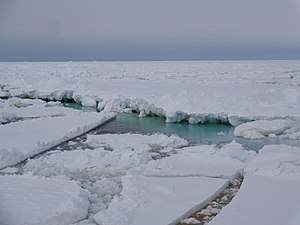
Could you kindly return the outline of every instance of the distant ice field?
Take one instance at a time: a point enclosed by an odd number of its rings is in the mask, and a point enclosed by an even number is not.
[[[113,111],[136,110],[142,115],[153,113],[164,116],[167,122],[179,122],[186,119],[189,123],[199,123],[211,121],[225,121],[235,125],[251,120],[289,117],[293,119],[299,119],[299,105],[300,65],[299,61],[202,61],[197,62],[55,62],[33,63],[26,62],[20,63],[0,63],[0,97],[17,96],[54,100],[71,99],[85,106],[91,106]]]
[[[1,80],[5,83],[9,83],[13,82],[15,78],[27,80],[43,77],[49,79],[56,77],[57,81],[64,78],[67,80],[74,78],[74,82],[69,84],[69,87],[77,85],[80,79],[94,80],[151,81],[181,81],[197,83],[238,83],[271,84],[295,85],[299,84],[300,80],[299,74],[300,70],[299,60],[269,61],[263,60],[255,61],[168,61],[112,62],[0,62]],[[41,80],[35,81],[41,83]]]
[[[77,106],[82,109],[122,113],[136,112],[140,117],[156,115],[162,118],[168,123],[181,122],[191,124],[214,123],[229,124],[235,127],[233,134],[236,138],[262,140],[279,140],[270,143],[280,143],[286,140],[299,141],[300,134],[300,61],[195,61],[161,62],[36,62],[0,63],[0,98],[9,99],[16,97],[57,101]],[[0,110],[0,122],[5,123],[11,119],[18,119],[18,115],[13,114],[4,106],[5,110]]]

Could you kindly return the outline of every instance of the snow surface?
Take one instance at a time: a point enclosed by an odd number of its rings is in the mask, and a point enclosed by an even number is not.
[[[178,153],[165,158],[153,161],[141,166],[133,168],[122,179],[122,184],[123,188],[120,197],[116,196],[106,210],[101,211],[95,215],[96,221],[103,225],[122,224],[126,225],[151,224],[175,224],[180,221],[182,215],[189,212],[194,207],[201,206],[212,196],[227,185],[228,181],[233,179],[237,175],[237,171],[241,170],[246,165],[239,160],[231,157],[227,146],[220,150],[212,146],[197,146],[178,149]],[[232,147],[240,148],[239,144],[233,142]],[[243,154],[239,155],[241,160]]]
[[[114,114],[110,113],[83,113],[79,115],[61,116],[61,117],[37,119],[33,120],[21,121],[4,125],[0,125],[0,141],[1,145],[0,150],[0,168],[3,168],[14,165],[28,158],[36,155],[74,137],[82,134],[100,125],[114,117]]]
[[[300,179],[287,182],[286,180],[254,175],[245,175],[245,178],[241,188],[231,203],[224,208],[208,225],[242,225],[240,224],[271,225],[298,225],[300,220],[300,197],[299,193],[300,187]]]
[[[254,207],[260,203],[261,196],[256,197],[257,191],[248,191],[265,185],[261,195],[268,195],[268,189],[279,195],[287,196],[287,202],[294,200],[287,209],[290,210],[300,202],[294,195],[298,194],[300,149],[284,145],[278,145],[266,146],[258,153],[246,151],[240,144],[233,142],[225,145],[220,149],[214,146],[205,145],[186,147],[187,142],[176,136],[154,135],[150,136],[133,134],[107,134],[103,135],[89,135],[84,142],[93,149],[79,149],[71,151],[54,151],[36,158],[30,159],[23,167],[23,173],[53,177],[58,176],[62,179],[74,179],[81,183],[81,186],[96,196],[88,197],[91,203],[90,208],[92,214],[85,224],[91,224],[94,219],[102,225],[118,224],[122,225],[133,224],[160,224],[176,224],[171,221],[181,221],[183,215],[188,212],[196,206],[201,206],[219,191],[223,189],[225,184],[243,168],[246,173],[246,179],[254,174],[267,177],[245,181],[241,189],[243,203],[237,202],[241,215],[246,215],[251,219],[255,218],[254,214],[247,213],[248,208],[243,206]],[[268,221],[273,221],[270,212],[281,208],[273,208],[275,196],[271,195],[270,199],[259,207],[259,215],[265,215],[263,222]],[[155,160],[151,158],[157,154],[171,153],[169,157]],[[227,220],[233,211],[225,211],[219,215]],[[289,215],[298,216],[294,214],[282,214],[280,222],[289,220]],[[284,193],[277,193],[277,190],[284,190]],[[280,189],[274,188],[274,184],[278,185]],[[252,203],[247,199],[253,199]],[[283,223],[294,225],[295,223]]]
[[[283,144],[281,145],[268,145],[263,147],[260,151],[257,157],[250,161],[247,170],[248,171],[253,174],[267,176],[284,179],[300,180],[300,148],[288,146]]]
[[[232,152],[227,152],[228,148],[226,144],[221,150],[213,146],[209,146],[205,145],[201,146],[187,147],[179,150],[177,154],[171,155],[170,157],[164,158],[160,160],[152,161],[143,167],[143,173],[145,176],[166,177],[183,177],[196,176],[219,177],[224,178],[231,179],[234,174],[238,171],[243,169],[246,165],[242,161],[247,154],[250,158],[254,153],[245,151],[240,144],[233,142],[229,144]],[[231,153],[237,148],[240,148],[244,150],[239,154],[234,157],[233,158]]]
[[[66,108],[58,106],[52,106],[50,107],[46,105],[46,107],[44,106],[31,106],[19,108],[14,107],[10,107],[10,106],[2,108],[0,106],[0,124],[2,124],[20,120],[27,120],[36,118],[47,117],[54,117],[70,115],[79,115],[80,111],[68,108]]]
[[[87,139],[84,143],[93,149],[78,149],[71,151],[61,151],[57,150],[33,159],[29,159],[22,169],[23,173],[26,173],[48,177],[63,176],[81,182],[83,187],[92,193],[99,196],[101,204],[108,204],[116,194],[120,194],[121,190],[121,176],[126,175],[129,169],[135,168],[152,160],[153,150],[154,146],[157,155],[160,151],[164,153],[187,145],[186,141],[176,136],[159,135],[155,134],[150,136],[137,134],[133,135],[129,134],[116,135],[108,134],[103,135],[87,135]]]
[[[276,120],[259,120],[251,122],[248,122],[240,125],[235,128],[234,133],[235,136],[242,137],[248,139],[257,139],[269,137],[272,138],[277,138],[296,139],[300,139],[300,121],[298,120],[284,119],[278,119]]]
[[[153,213],[164,208],[165,213],[155,219],[158,225],[180,220],[182,215],[196,206],[202,205],[206,201],[227,183],[241,169],[245,166],[245,158],[254,157],[254,153],[245,152],[240,145],[234,142],[219,149],[213,146],[202,146],[186,147],[187,142],[179,137],[154,134],[150,136],[135,134],[105,134],[103,135],[88,135],[84,143],[93,149],[79,149],[71,151],[62,151],[56,150],[29,160],[22,168],[22,174],[41,175],[47,177],[59,177],[63,179],[70,179],[78,181],[81,186],[96,196],[89,198],[91,202],[90,213],[95,214],[94,219],[103,224],[139,224],[142,219],[146,225],[153,222]],[[151,159],[159,154],[167,154],[174,154],[168,157],[157,160]],[[184,165],[171,169],[175,164],[179,165]],[[226,169],[220,170],[220,164]],[[158,169],[162,173],[155,173]],[[216,179],[212,176],[221,176]],[[188,164],[193,166],[183,166]]]
[[[299,61],[239,61],[219,62],[120,62],[34,63],[1,63],[0,70],[0,85],[5,95],[55,100],[70,99],[88,106],[97,106],[101,110],[120,112],[121,111],[139,111],[141,116],[155,114],[165,117],[167,122],[174,122],[187,121],[191,124],[209,122],[228,122],[235,126],[245,122],[262,119],[299,119],[300,90],[300,79],[298,74],[300,70]]]
[[[68,225],[83,219],[87,216],[89,204],[88,193],[81,189],[75,182],[71,181],[56,179],[51,179],[29,176],[21,176],[14,175],[10,176],[0,176],[0,197],[1,201],[0,214],[0,225],[51,225]]]
[[[210,224],[299,224],[299,167],[300,163],[299,148],[282,145],[266,146],[257,153],[247,151],[234,141],[220,148],[213,146],[186,146],[187,142],[175,136],[168,137],[161,135],[144,136],[128,134],[126,135],[88,135],[85,144],[90,147],[86,149],[80,148],[70,151],[62,151],[58,149],[30,160],[19,168],[6,168],[0,173],[21,173],[23,176],[1,176],[0,189],[8,202],[4,212],[16,212],[13,218],[0,216],[9,224],[22,224],[28,219],[39,218],[38,222],[32,220],[26,224],[62,224],[77,223],[77,225],[100,223],[104,225],[154,224],[165,224],[180,220],[196,205],[200,207],[224,188],[229,180],[242,170],[246,173],[245,180],[238,194],[228,206],[224,208]],[[6,125],[0,125],[0,168],[11,166],[73,137],[81,134],[113,117],[112,112],[138,112],[140,116],[155,115],[164,117],[166,122],[211,123],[229,123],[236,127],[235,135],[244,138],[258,138],[299,139],[300,122],[300,61],[216,61],[214,62],[96,62],[0,63],[0,122]],[[38,99],[50,101],[74,101],[83,105],[100,109],[101,113],[80,113],[59,108],[56,103],[46,103]],[[20,213],[28,206],[40,209],[40,214],[31,216],[34,211]],[[91,194],[87,197],[70,179],[76,180],[79,185]],[[68,194],[58,199],[53,196],[60,196],[63,190],[68,190]],[[50,205],[42,204],[39,199],[47,201],[51,194]],[[20,205],[19,198],[33,199]],[[54,178],[42,179],[38,175]],[[38,185],[40,190],[32,194]],[[66,188],[58,188],[59,184]]]
[[[300,148],[283,145],[269,145],[263,147],[256,156],[251,159],[245,168],[245,179],[239,191],[235,197],[209,224],[216,225],[226,224],[230,225],[251,224],[263,225],[268,224],[276,225],[278,224],[295,225],[299,224],[300,218],[300,199],[299,195],[300,185]]]
[[[208,178],[182,177],[164,178],[137,176],[128,175],[122,178],[123,189],[121,193],[121,197],[115,197],[109,206],[109,208],[95,215],[96,222],[106,225],[113,225],[117,224],[130,225],[150,224],[163,225],[168,224],[178,217],[180,215],[202,202],[206,200],[208,196],[212,195],[228,181],[224,179]]]

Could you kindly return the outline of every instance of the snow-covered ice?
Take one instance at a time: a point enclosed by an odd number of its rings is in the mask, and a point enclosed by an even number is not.
[[[49,225],[68,225],[84,219],[88,213],[89,204],[88,193],[80,188],[74,181],[70,181],[58,179],[51,179],[29,176],[24,176],[13,175],[9,176],[0,176],[0,206],[0,225]]]
[[[242,170],[246,165],[242,160],[244,159],[244,155],[248,155],[250,159],[255,153],[250,152],[246,152],[241,145],[235,142],[229,144],[231,148],[229,152],[226,144],[223,148],[219,149],[213,146],[208,146],[208,145],[188,147],[178,150],[177,154],[174,154],[166,158],[159,160],[149,162],[148,164],[142,167],[142,172],[145,176],[168,177],[185,177],[194,176],[199,177],[203,176],[210,177],[218,177],[230,179],[238,171]],[[243,149],[240,154],[235,154],[234,157],[232,153],[236,148]]]
[[[89,210],[96,214],[95,219],[103,224],[134,224],[133,220],[138,225],[140,220],[145,220],[144,225],[154,220],[150,219],[159,207],[165,207],[166,211],[162,216],[157,217],[156,222],[160,224],[170,223],[174,220],[179,221],[182,215],[198,205],[202,205],[206,201],[220,189],[245,166],[245,156],[254,157],[253,153],[242,151],[242,146],[234,142],[219,149],[213,146],[203,146],[185,147],[188,142],[176,136],[154,135],[149,136],[136,134],[107,134],[103,135],[88,135],[84,143],[93,149],[79,149],[71,151],[62,151],[56,150],[29,160],[22,168],[22,173],[26,174],[41,175],[47,177],[59,177],[67,179],[73,179],[92,194],[96,194],[98,200],[95,199]],[[157,160],[151,159],[160,153],[171,153],[171,156]],[[145,212],[149,212],[149,219],[145,219]],[[138,193],[138,198],[131,193]],[[139,205],[134,208],[131,203]],[[215,178],[212,176],[220,176]]]
[[[104,225],[113,225],[117,224],[128,225],[152,224],[161,225],[169,224],[174,220],[179,221],[178,217],[188,211],[192,208],[205,201],[226,183],[227,179],[185,177],[162,178],[154,177],[136,176],[128,175],[122,178],[123,184],[123,189],[120,197],[115,197],[107,209],[95,215],[96,221]]]
[[[272,224],[281,224],[294,225],[299,224],[300,218],[300,200],[299,196],[300,182],[300,148],[283,145],[269,145],[263,147],[256,156],[249,160],[245,169],[245,178],[240,190],[230,204],[225,207],[209,224],[216,225],[226,224],[230,225],[247,224],[255,224],[259,225]]]
[[[281,215],[280,223],[289,224],[293,225],[298,223],[289,223],[289,219],[297,216],[299,203],[299,199],[293,197],[299,193],[299,148],[282,145],[265,146],[260,153],[246,151],[243,147],[235,142],[233,142],[220,149],[212,146],[199,146],[187,147],[177,150],[177,153],[165,158],[153,161],[132,169],[122,180],[123,189],[120,196],[116,196],[108,208],[96,214],[95,219],[102,224],[106,225],[115,224],[152,224],[154,219],[156,224],[173,224],[172,220],[179,221],[186,210],[182,209],[185,203],[189,201],[188,195],[192,194],[194,200],[200,193],[197,188],[194,192],[192,187],[196,186],[200,189],[202,184],[182,187],[181,186],[190,182],[185,179],[197,181],[207,179],[202,185],[214,185],[210,179],[215,180],[214,176],[221,177],[216,180],[228,181],[237,175],[235,173],[243,169],[246,173],[246,179],[241,188],[242,201],[237,200],[237,204],[233,201],[234,208],[229,204],[229,211],[224,210],[218,224],[224,224],[224,221],[229,222],[225,224],[247,224],[247,218],[250,217],[249,221],[254,221],[250,224],[272,224],[273,219],[272,213],[283,210],[285,206],[280,203],[280,199],[286,199],[282,202],[295,201],[286,209],[292,213]],[[256,222],[256,214],[257,210],[252,213],[255,207],[260,204],[261,199],[265,199],[264,204],[262,204],[257,215],[264,218]],[[175,202],[169,204],[169,200],[170,194],[172,201],[176,201],[178,195],[184,196],[179,207]],[[208,199],[212,193],[216,193],[220,187],[214,187],[214,192],[210,193],[206,192],[205,196],[198,204]],[[278,198],[278,208],[273,207],[276,195],[281,195],[280,190],[284,191],[282,197]],[[165,212],[176,212],[177,217],[174,215],[159,213],[161,209]],[[235,221],[235,216],[238,216],[237,223],[230,223],[231,220]],[[240,215],[236,215],[235,208],[239,208]],[[173,185],[182,189],[177,189],[171,186],[173,181],[176,183]],[[180,208],[181,214],[175,210]],[[160,216],[153,218],[153,214]],[[279,188],[272,187],[278,184]],[[269,190],[273,195],[268,195]],[[179,192],[183,189],[184,193]]]
[[[25,108],[21,107],[23,108],[10,107],[0,108],[0,124],[7,123],[14,121],[22,120],[26,120],[44,117],[54,117],[70,115],[78,115],[81,113],[77,110],[56,106],[47,107],[41,106],[43,107],[37,106],[29,106]]]
[[[300,187],[300,179],[287,182],[287,180],[248,174],[245,178],[241,188],[231,203],[224,208],[208,225],[224,225],[222,224],[231,225],[251,224],[260,225],[280,225],[284,224],[289,225],[298,225],[300,220],[300,197],[299,193]]]
[[[259,120],[251,122],[244,123],[236,127],[235,126],[234,134],[235,136],[242,137],[248,139],[259,139],[268,137],[273,138],[299,139],[300,139],[300,121],[298,120],[284,119],[279,119],[275,120]]]
[[[95,215],[95,219],[101,224],[107,225],[118,224],[130,225],[133,224],[176,224],[185,214],[190,215],[196,208],[200,207],[220,190],[223,190],[230,180],[237,176],[237,173],[246,165],[239,159],[235,159],[231,157],[227,146],[220,150],[215,147],[209,146],[197,146],[193,147],[188,147],[176,150],[178,153],[162,159],[156,160],[132,169],[128,174],[122,178],[122,183],[123,189],[120,197],[116,196],[106,210],[102,211]],[[242,148],[236,143],[232,143],[231,146],[237,148]]]
[[[99,110],[116,111],[138,111],[141,115],[154,114],[165,117],[167,122],[174,122],[187,121],[191,124],[209,122],[228,122],[235,126],[245,122],[262,119],[284,119],[288,117],[299,119],[299,89],[300,79],[297,74],[299,70],[299,61],[245,61],[217,62],[120,62],[34,63],[13,63],[14,70],[10,70],[12,63],[2,63],[0,68],[1,76],[0,84],[3,92],[7,93],[11,96],[16,96],[54,100],[70,99],[89,106],[98,106]]]
[[[22,169],[23,173],[28,173],[47,177],[62,176],[79,181],[88,190],[93,194],[97,194],[101,199],[104,204],[109,203],[115,194],[120,194],[121,176],[125,175],[129,169],[135,168],[147,163],[152,160],[152,153],[154,146],[156,155],[160,152],[165,153],[171,150],[177,149],[187,145],[186,141],[176,136],[159,135],[155,134],[150,136],[135,134],[136,135],[126,134],[119,135],[115,134],[106,134],[104,135],[88,135],[85,144],[92,147],[92,149],[78,149],[71,151],[61,151],[57,150],[33,159],[29,159]]]
[[[259,152],[257,156],[250,161],[248,166],[247,171],[257,175],[261,175],[284,179],[300,180],[300,148],[288,146],[283,144],[281,145],[272,145],[264,146]]]
[[[236,197],[210,224],[299,224],[299,183],[300,148],[283,145],[264,146],[258,153],[247,151],[238,143],[232,142],[221,147],[205,145],[199,146],[188,146],[186,141],[176,136],[154,135],[149,136],[133,134],[119,135],[106,135],[88,135],[84,143],[89,149],[80,148],[70,151],[57,149],[30,160],[19,168],[7,168],[0,173],[19,173],[24,175],[1,176],[0,188],[8,202],[4,212],[18,212],[19,207],[40,207],[40,214],[31,216],[33,211],[17,214],[13,218],[0,216],[8,224],[21,224],[32,217],[28,224],[94,224],[98,222],[102,225],[167,224],[177,219],[182,219],[184,214],[196,205],[202,205],[224,187],[230,179],[240,172],[245,171],[245,180]],[[137,112],[140,116],[155,115],[165,118],[166,122],[187,122],[191,124],[206,123],[228,123],[235,127],[235,135],[242,138],[252,139],[261,138],[291,139],[298,140],[300,129],[300,61],[217,61],[213,62],[94,62],[0,63],[0,124],[0,165],[1,169],[15,164],[85,132],[113,117],[112,112]],[[102,113],[84,113],[59,107],[60,102],[76,102],[84,106],[98,108]],[[58,207],[43,205],[38,198],[47,199],[51,197],[49,201]],[[62,189],[59,185],[65,186],[69,193],[57,200],[55,196],[60,196]],[[20,205],[14,203],[21,197],[34,200]],[[33,192],[38,186],[40,191],[33,196]],[[58,102],[46,103],[39,99]],[[68,208],[71,200],[75,207]],[[15,195],[7,197],[13,190]],[[77,185],[87,190],[81,190]]]
[[[25,120],[43,117],[51,117],[69,115],[77,115],[81,113],[70,108],[58,107],[63,105],[59,102],[47,102],[37,99],[30,99],[12,98],[8,98],[10,99],[0,101],[0,124],[12,122],[20,120]]]
[[[84,133],[100,125],[114,117],[114,114],[110,113],[83,113],[79,115],[59,116],[61,117],[37,119],[33,120],[21,121],[4,125],[0,125],[0,141],[1,145],[0,150],[0,168],[3,168],[14,165],[26,159],[51,148],[61,143]]]

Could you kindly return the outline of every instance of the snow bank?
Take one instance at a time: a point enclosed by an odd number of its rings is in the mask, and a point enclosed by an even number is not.
[[[268,224],[277,225],[298,225],[300,220],[300,197],[299,193],[300,187],[300,181],[298,180],[289,181],[268,177],[247,174],[240,190],[234,198],[209,224],[212,225],[236,225],[247,224],[264,225]]]
[[[83,219],[87,216],[89,205],[88,194],[80,188],[75,182],[56,179],[43,179],[38,177],[24,176],[0,176],[0,197],[1,201],[0,218],[0,225],[54,225],[58,224],[63,225],[68,225]]]
[[[300,122],[298,121],[293,120],[289,119],[279,119],[275,120],[259,120],[242,124],[236,127],[234,131],[234,135],[240,137],[242,137],[248,139],[257,139],[269,137],[274,138],[279,137],[277,138],[299,139],[300,139]]]
[[[110,113],[83,113],[79,115],[64,116],[53,118],[48,118],[17,122],[4,125],[0,125],[0,141],[1,145],[0,152],[0,168],[3,168],[14,165],[26,159],[53,147],[61,143],[86,132],[100,125],[114,117],[114,114]]]

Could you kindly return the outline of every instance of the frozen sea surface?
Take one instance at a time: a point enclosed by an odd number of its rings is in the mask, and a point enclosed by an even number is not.
[[[31,224],[64,224],[68,223],[114,225],[152,224],[153,215],[162,210],[162,216],[155,216],[155,224],[172,224],[188,212],[190,207],[203,205],[224,188],[237,173],[245,173],[245,180],[238,195],[211,223],[221,224],[235,219],[242,224],[247,220],[259,224],[299,224],[299,204],[299,148],[279,144],[264,146],[259,152],[247,151],[236,140],[224,145],[202,145],[188,146],[188,142],[180,137],[157,134],[91,134],[77,140],[84,145],[78,145],[75,140],[61,145],[51,151],[28,160],[16,167],[11,166],[101,124],[105,115],[108,120],[115,113],[137,113],[141,117],[159,115],[166,123],[202,124],[231,124],[234,128],[233,134],[242,139],[278,140],[280,144],[286,140],[299,141],[300,107],[300,61],[216,61],[212,62],[96,62],[0,63],[0,132],[1,144],[0,151],[1,167],[10,166],[1,171],[1,196],[7,203],[0,210],[0,214],[9,215],[15,212],[14,218],[3,216],[7,224],[22,224],[23,220]],[[61,103],[68,104],[78,103],[85,109],[93,109],[102,113],[81,112],[58,107]],[[40,209],[33,217],[29,212],[18,210],[28,207]],[[39,207],[41,199],[53,199],[47,207]],[[228,138],[226,129],[218,131],[220,138]],[[20,205],[15,202],[22,198],[33,200]],[[283,193],[276,202],[272,202],[282,189]],[[247,209],[260,209],[254,215]],[[68,191],[64,196],[61,191],[60,185]],[[256,193],[254,188],[261,187],[261,192]],[[281,215],[278,220],[272,214]],[[260,214],[265,217],[258,221]],[[260,205],[260,199],[266,200]]]
[[[4,96],[19,96],[52,100],[71,99],[86,106],[98,106],[99,110],[112,110],[116,111],[129,110],[139,111],[141,115],[150,114],[157,114],[165,117],[167,122],[177,122],[185,120],[191,123],[198,123],[216,121],[224,121],[229,122],[233,125],[237,125],[243,122],[259,119],[289,117],[296,120],[299,116],[299,61],[229,61],[220,62],[120,62],[32,63],[1,63],[0,70],[1,74],[0,85]]]
[[[221,213],[214,218],[209,224],[212,225],[236,225],[247,224],[264,225],[268,224],[277,225],[285,224],[292,225],[298,225],[300,221],[300,199],[299,197],[300,181],[296,180],[287,182],[281,179],[276,179],[268,177],[253,175],[246,175],[243,185],[231,203],[221,211]]]
[[[9,176],[0,176],[0,196],[1,200],[0,219],[0,225],[29,225],[56,224],[67,225],[82,220],[87,216],[89,204],[88,193],[81,189],[75,182],[58,179],[48,179],[30,176],[18,176],[13,175]]]
[[[4,168],[8,166],[12,166],[30,157],[32,157],[53,147],[77,136],[81,135],[105,122],[113,117],[115,114],[99,113],[83,113],[79,115],[72,115],[47,118],[42,118],[23,121],[15,122],[0,126],[0,141],[1,145],[0,150],[0,169]]]

